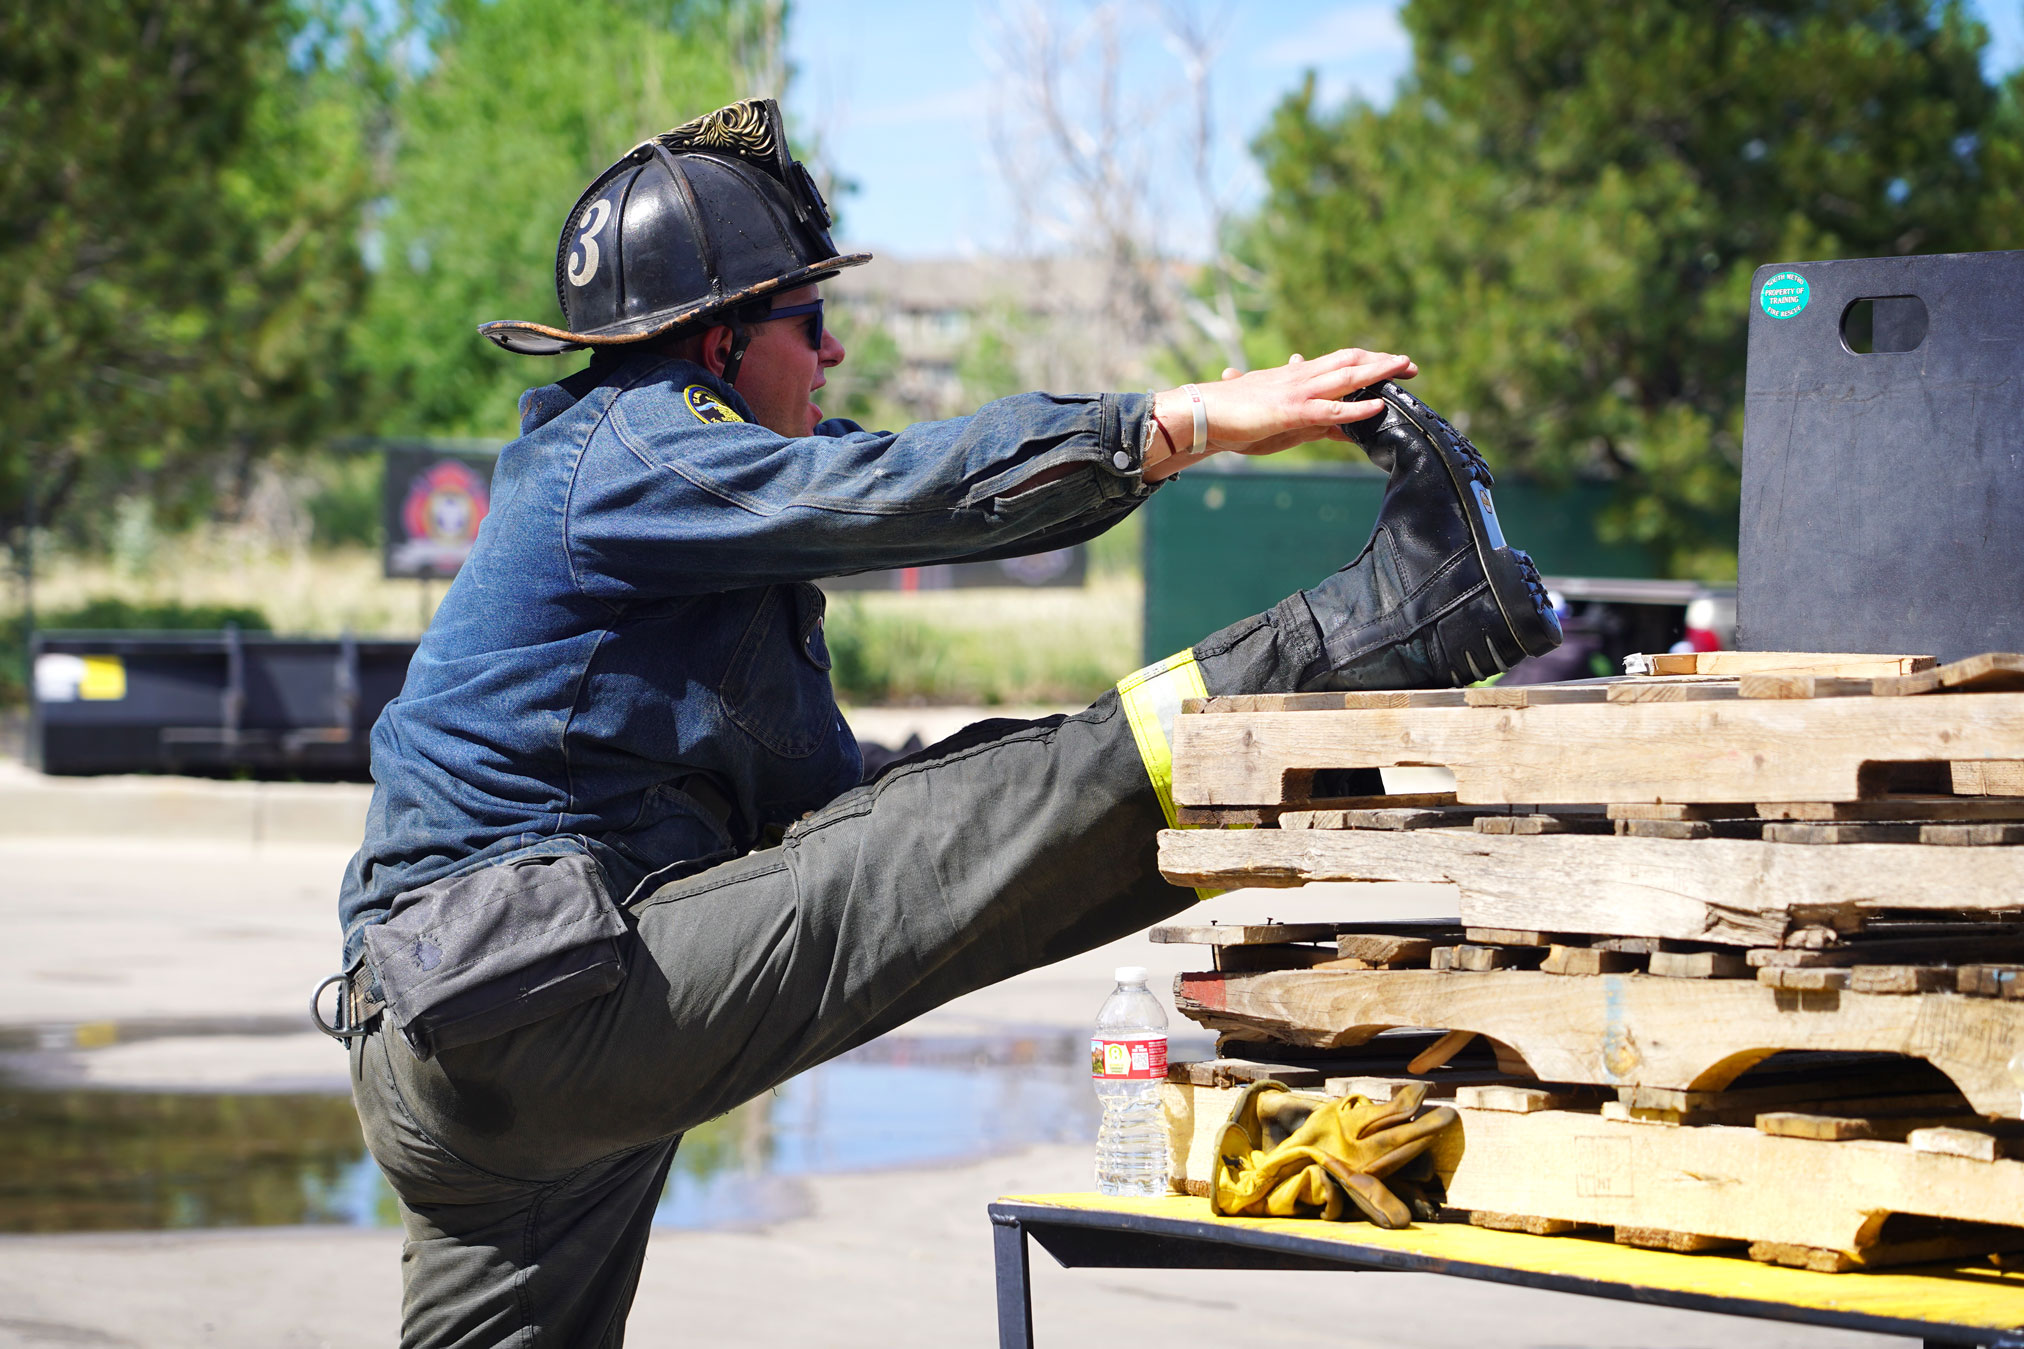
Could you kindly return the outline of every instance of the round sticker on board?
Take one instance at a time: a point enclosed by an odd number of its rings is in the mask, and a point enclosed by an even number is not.
[[[1786,270],[1767,279],[1760,291],[1760,306],[1766,315],[1774,319],[1789,319],[1804,310],[1810,299],[1810,285],[1802,275]]]

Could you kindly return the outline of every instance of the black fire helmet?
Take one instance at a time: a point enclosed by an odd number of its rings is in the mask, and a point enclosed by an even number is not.
[[[739,329],[762,316],[768,296],[818,281],[871,259],[868,253],[840,255],[830,237],[828,209],[810,174],[788,149],[779,108],[772,98],[737,102],[644,141],[599,175],[579,199],[561,232],[555,263],[556,288],[563,315],[562,327],[523,320],[491,321],[478,331],[508,351],[536,356],[644,341],[715,316]]]

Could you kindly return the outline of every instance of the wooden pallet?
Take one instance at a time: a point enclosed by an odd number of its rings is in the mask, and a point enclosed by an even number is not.
[[[1613,1227],[1618,1241],[1682,1251],[1748,1246],[1757,1259],[1839,1272],[2024,1249],[2024,1164],[1988,1147],[1985,1160],[1960,1155],[1913,1133],[1910,1141],[1829,1141],[1757,1127],[1713,1125],[1667,1127],[1570,1108],[1551,1090],[1463,1088],[1454,1095],[1462,1128],[1434,1153],[1454,1215],[1489,1226],[1547,1234]],[[1170,1081],[1163,1089],[1174,1182],[1189,1193],[1206,1194],[1217,1140],[1239,1090]]]
[[[1985,789],[1992,778],[2015,781],[2010,765],[2024,763],[2024,691],[2024,656],[1994,653],[1951,665],[1854,681],[1832,664],[1721,677],[1663,676],[1533,687],[1365,693],[1256,695],[1190,701],[1175,722],[1174,798],[1186,810],[1283,809],[1302,800],[1318,770],[1439,766],[1453,771],[1458,804],[1858,802],[1909,789],[1954,792]],[[1803,662],[1806,657],[1770,653],[1764,658]],[[1898,669],[1915,658],[1890,658]]]
[[[1461,918],[1467,925],[1762,945],[1777,945],[1802,928],[1856,930],[1883,914],[1911,911],[1953,914],[2014,913],[2024,898],[2024,848],[1881,843],[1803,846],[1760,840],[1709,838],[1688,842],[1585,834],[1488,835],[1471,828],[1409,831],[1284,829],[1168,830],[1159,835],[1159,869],[1177,885],[1294,887],[1317,881],[1396,881],[1454,885]]]
[[[1862,994],[1824,979],[1785,978],[1820,974],[1815,970],[1777,971],[1778,978],[1693,980],[1624,973],[1578,977],[1520,968],[1206,972],[1179,976],[1175,1007],[1203,1026],[1256,1039],[1326,1049],[1357,1045],[1383,1030],[1404,1027],[1434,1028],[1483,1035],[1542,1081],[1706,1092],[1719,1089],[1774,1053],[1795,1050],[1894,1054],[1924,1061],[1947,1076],[1977,1113],[2006,1119],[2024,1115],[2008,1064],[2024,1040],[2024,1001],[1947,992]]]

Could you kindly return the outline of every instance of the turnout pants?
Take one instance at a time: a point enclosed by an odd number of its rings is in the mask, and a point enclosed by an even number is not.
[[[1156,870],[1156,833],[1163,827],[1164,743],[1150,745],[1144,697],[1128,708],[1114,691],[1075,716],[982,723],[897,765],[797,824],[780,844],[663,887],[629,906],[625,980],[616,990],[509,1033],[419,1061],[383,1022],[352,1046],[353,1089],[368,1145],[399,1197],[404,1227],[404,1345],[620,1345],[658,1199],[681,1133],[954,997],[1139,930],[1195,902],[1195,892],[1166,884]],[[1304,604],[1296,597],[1197,646],[1178,691],[1291,689],[1320,653]]]

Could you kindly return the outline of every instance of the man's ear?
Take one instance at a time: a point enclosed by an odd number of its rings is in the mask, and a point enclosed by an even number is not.
[[[702,338],[699,361],[712,374],[721,377],[727,365],[734,338],[731,328],[726,325],[716,325],[706,330]]]

